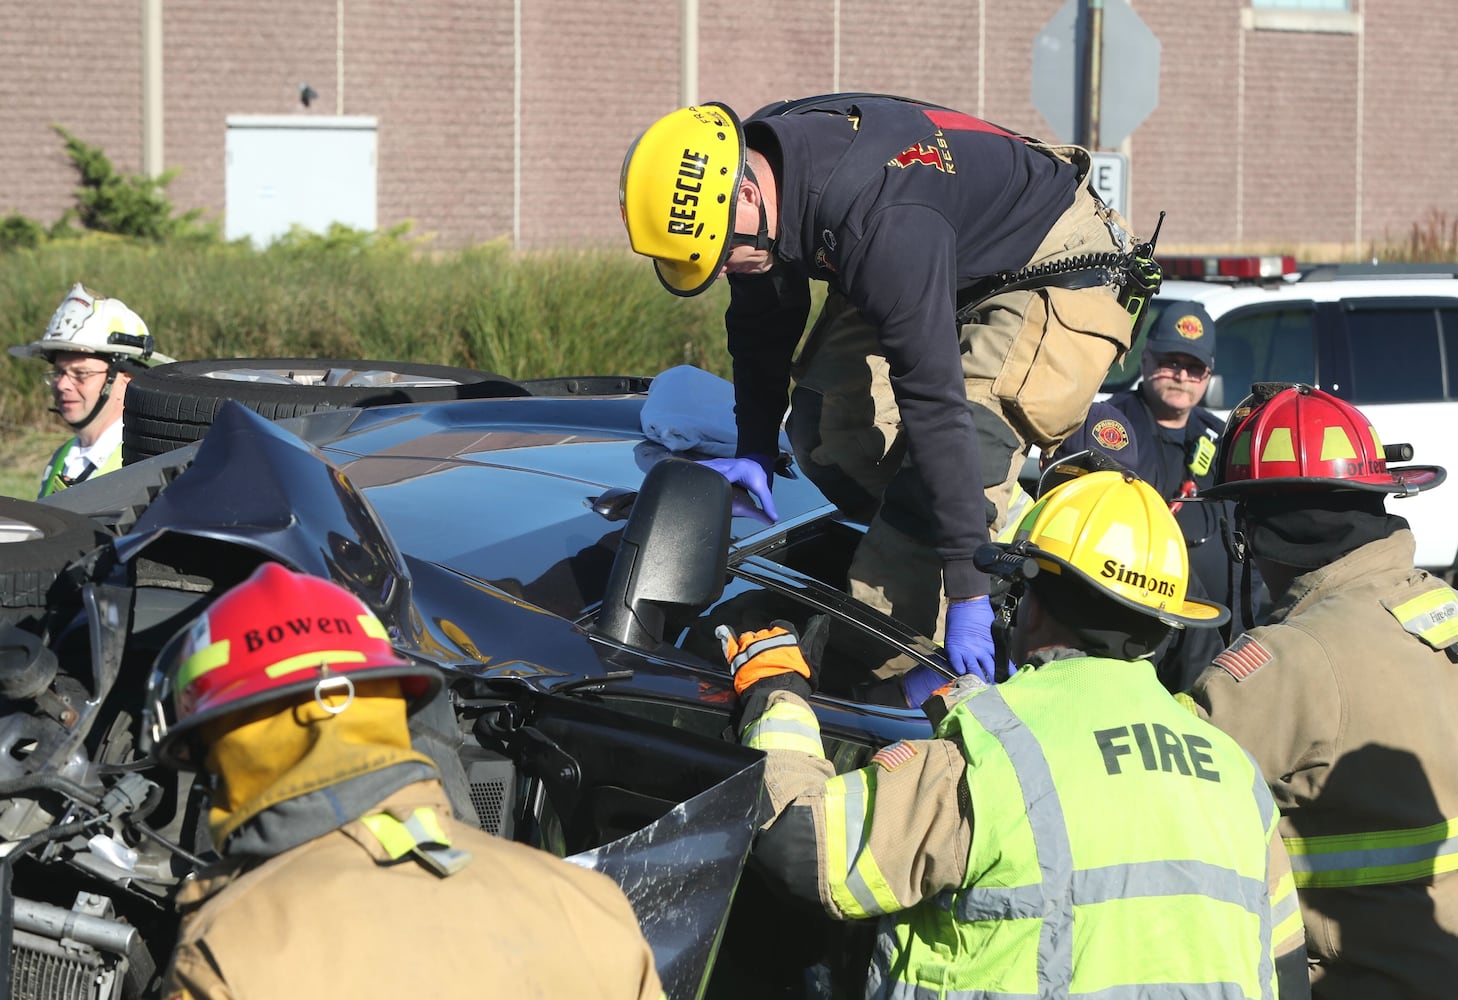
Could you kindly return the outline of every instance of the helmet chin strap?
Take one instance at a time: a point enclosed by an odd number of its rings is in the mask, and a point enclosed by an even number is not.
[[[767,215],[762,194],[758,201],[759,223],[757,235],[752,236],[736,232],[732,234],[730,243],[731,247],[738,246],[751,246],[756,250],[773,252],[776,241],[769,237]],[[745,176],[758,187],[760,183],[747,162],[744,167]]]
[[[93,422],[107,402],[114,383],[119,371],[114,362],[109,362],[107,378],[101,389],[96,402],[90,410],[82,419],[75,421],[65,420],[69,427],[78,432]],[[58,407],[52,406],[49,411],[61,415]]]

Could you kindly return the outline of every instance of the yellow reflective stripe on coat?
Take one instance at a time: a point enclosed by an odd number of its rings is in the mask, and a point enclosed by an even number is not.
[[[1422,828],[1312,837],[1282,837],[1291,861],[1297,889],[1391,884],[1417,880],[1458,869],[1458,820],[1447,820]]]
[[[471,852],[451,847],[451,840],[433,810],[427,807],[419,807],[403,822],[385,812],[361,817],[361,822],[377,840],[390,859],[396,861],[409,853],[429,870],[441,877],[449,877],[462,869],[472,861]]]
[[[1458,593],[1446,586],[1440,586],[1389,609],[1405,630],[1421,639],[1435,648],[1442,648],[1458,638]]]
[[[397,860],[419,847],[437,845],[449,847],[451,843],[449,835],[445,832],[433,810],[425,806],[416,809],[408,820],[402,821],[387,813],[380,813],[364,816],[361,821],[375,837],[391,859]]]
[[[777,750],[795,750],[824,759],[824,752],[817,720],[813,712],[801,702],[787,699],[776,702],[742,731],[741,743],[761,751]]]
[[[826,828],[826,880],[832,900],[843,915],[850,918],[874,916],[896,911],[902,908],[877,864],[867,843],[867,834],[875,795],[876,771],[874,767],[837,776],[826,783],[823,798]]]
[[[1271,897],[1272,925],[1271,941],[1278,944],[1303,930],[1303,923],[1294,878],[1290,873],[1280,877]]]

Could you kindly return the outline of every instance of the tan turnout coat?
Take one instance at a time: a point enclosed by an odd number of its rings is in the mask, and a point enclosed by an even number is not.
[[[1190,692],[1206,716],[1251,751],[1267,779],[1282,815],[1281,827],[1297,877],[1317,998],[1452,997],[1458,989],[1458,872],[1458,847],[1448,839],[1458,824],[1458,631],[1453,626],[1456,595],[1427,573],[1413,568],[1414,539],[1405,529],[1298,578],[1273,612],[1273,624],[1250,630],[1202,674]],[[1374,862],[1415,864],[1430,871],[1407,880],[1377,884],[1302,888],[1302,866],[1350,867],[1378,875]],[[1352,841],[1317,841],[1332,854],[1303,853],[1300,844],[1337,835],[1356,835]]]

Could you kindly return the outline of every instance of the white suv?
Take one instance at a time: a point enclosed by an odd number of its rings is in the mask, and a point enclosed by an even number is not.
[[[1458,569],[1458,279],[1458,265],[1318,265],[1298,269],[1293,258],[1210,258],[1161,258],[1166,280],[1151,309],[1173,300],[1195,300],[1203,304],[1217,326],[1215,373],[1203,404],[1223,415],[1246,395],[1253,381],[1298,381],[1318,386],[1360,407],[1372,421],[1383,444],[1411,443],[1415,462],[1448,468],[1452,480],[1430,492],[1389,504],[1388,511],[1408,519],[1417,539],[1417,565],[1451,578]],[[1137,343],[1102,387],[1108,393],[1137,381],[1142,343]]]

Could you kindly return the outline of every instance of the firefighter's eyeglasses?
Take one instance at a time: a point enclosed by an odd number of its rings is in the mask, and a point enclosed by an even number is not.
[[[1199,382],[1207,378],[1211,373],[1210,368],[1202,362],[1191,359],[1181,359],[1177,357],[1164,356],[1154,358],[1154,373],[1171,377],[1183,373],[1189,380]]]
[[[100,376],[106,375],[109,369],[89,370],[74,370],[52,369],[45,372],[42,377],[46,385],[53,389],[64,379],[70,379],[78,388],[83,386],[91,380]]]

